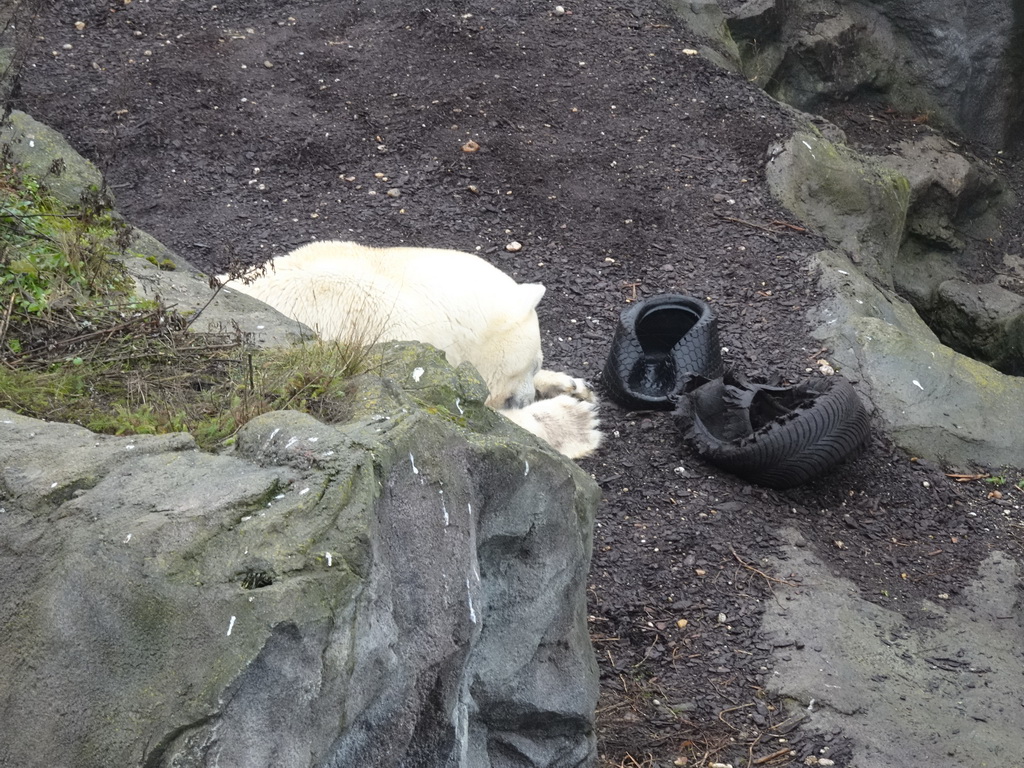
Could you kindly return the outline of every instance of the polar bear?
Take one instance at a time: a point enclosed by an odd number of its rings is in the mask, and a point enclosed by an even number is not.
[[[374,248],[347,241],[317,241],[275,259],[266,273],[247,283],[234,281],[230,287],[260,300],[315,330],[321,337],[361,343],[394,340],[426,342],[443,351],[452,366],[469,361],[481,375],[489,390],[487,404],[571,458],[583,457],[597,448],[601,440],[594,396],[583,380],[542,368],[541,341],[536,307],[546,291],[541,284],[520,284],[476,255],[453,250],[415,247]]]

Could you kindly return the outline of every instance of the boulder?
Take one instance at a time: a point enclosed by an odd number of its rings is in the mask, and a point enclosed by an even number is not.
[[[80,156],[58,132],[18,110],[13,110],[0,128],[0,143],[9,151],[11,161],[27,174],[34,177],[44,184],[53,196],[67,205],[77,205],[85,194],[110,196],[101,174],[94,164]]]
[[[904,176],[885,165],[854,152],[842,144],[832,142],[815,132],[802,131],[771,148],[765,175],[771,192],[783,205],[844,251],[878,284],[891,288],[893,269],[902,239],[910,197],[910,184]]]
[[[1017,420],[1005,416],[1024,412],[1024,378],[1007,375],[943,345],[908,302],[892,292],[880,288],[854,267],[845,255],[828,251],[815,254],[823,289],[831,298],[810,313],[816,339],[833,351],[831,357],[840,372],[858,383],[860,391],[871,403],[887,434],[910,454],[964,469],[979,465],[1020,467],[1024,453],[1024,435]]]
[[[975,284],[951,278],[940,284],[936,292],[934,306],[930,314],[930,325],[949,346],[1010,375],[1024,377],[1024,297],[993,283]]]
[[[1004,180],[983,162],[955,149],[947,140],[937,135],[926,135],[912,141],[899,142],[882,160],[887,166],[906,177],[910,185],[910,198],[904,236],[894,268],[893,283],[900,294],[908,298],[926,316],[934,304],[939,284],[959,276],[959,264],[974,242],[981,242],[999,236],[999,214],[1015,201]]]
[[[377,347],[369,372],[353,380],[350,419],[330,426],[297,411],[266,413],[241,428],[234,449],[219,455],[200,452],[189,435],[113,437],[0,412],[0,565],[5,575],[0,604],[0,714],[5,722],[0,765],[297,767],[302,766],[588,766],[595,760],[596,665],[587,634],[585,591],[598,489],[580,469],[482,404],[486,389],[471,367],[451,369],[438,351],[411,343]]]

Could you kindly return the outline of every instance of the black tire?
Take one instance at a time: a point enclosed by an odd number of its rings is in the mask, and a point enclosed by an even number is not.
[[[687,374],[697,374],[710,377],[719,376],[722,371],[721,350],[718,336],[717,319],[708,304],[698,299],[678,294],[662,294],[637,303],[621,312],[601,379],[609,396],[621,405],[637,410],[671,410],[675,404],[674,397],[680,390]]]
[[[689,377],[678,399],[676,418],[684,439],[700,456],[712,464],[753,483],[780,489],[795,487],[827,473],[857,452],[865,444],[870,432],[870,421],[865,406],[848,380],[840,376],[809,380],[791,387],[752,383],[739,376],[727,374],[722,378]]]

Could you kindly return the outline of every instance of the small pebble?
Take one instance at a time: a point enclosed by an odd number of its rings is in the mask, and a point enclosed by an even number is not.
[[[564,7],[560,5],[556,5],[553,10],[553,14],[556,16],[563,16],[566,12]]]
[[[85,22],[81,21],[76,21],[74,27],[75,25],[76,30],[80,31],[84,30],[86,26]]]
[[[65,50],[72,50],[73,46],[69,43],[66,43],[62,45],[62,49]]]
[[[508,243],[505,247],[506,251],[511,252],[517,252],[521,250],[523,246],[519,241],[513,241]]]
[[[397,188],[392,188],[387,191],[386,195],[392,198],[397,198],[401,196],[401,191]]]

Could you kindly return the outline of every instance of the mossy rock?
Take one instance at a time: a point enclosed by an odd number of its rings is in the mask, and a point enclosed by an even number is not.
[[[57,132],[20,111],[14,109],[0,129],[0,144],[9,147],[12,161],[25,173],[38,179],[55,198],[68,205],[77,205],[85,195],[94,195],[102,192],[112,205],[113,201],[105,188],[102,175],[95,165],[83,157]]]

